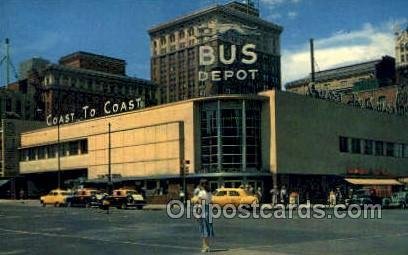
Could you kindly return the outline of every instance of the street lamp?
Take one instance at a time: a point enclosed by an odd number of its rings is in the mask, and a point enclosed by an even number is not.
[[[111,194],[112,190],[113,183],[112,182],[111,164],[111,124],[109,121],[108,126],[108,181],[107,188],[108,194]]]
[[[187,195],[186,178],[186,174],[187,176],[189,172],[189,168],[190,160],[182,160],[181,165],[181,167],[180,172],[182,180],[182,188],[184,196],[183,199],[183,203],[185,204],[187,200]]]

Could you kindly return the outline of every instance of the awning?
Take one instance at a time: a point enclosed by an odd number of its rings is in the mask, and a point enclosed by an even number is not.
[[[0,187],[8,183],[10,180],[0,180]]]
[[[352,184],[359,185],[404,185],[398,181],[394,179],[371,179],[353,178],[345,178],[346,181]]]
[[[408,184],[408,178],[399,178],[398,181],[400,181],[402,183]]]

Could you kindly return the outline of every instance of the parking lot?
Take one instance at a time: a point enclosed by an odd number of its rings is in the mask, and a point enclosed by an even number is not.
[[[40,207],[40,203],[0,203],[0,254],[196,254],[200,253],[200,238],[195,219],[170,219],[164,210],[124,210],[112,209],[110,215],[100,209]],[[408,246],[406,241],[408,236],[408,210],[383,210],[381,219],[237,219],[215,219],[216,238],[213,247],[213,253],[220,254],[408,254]]]

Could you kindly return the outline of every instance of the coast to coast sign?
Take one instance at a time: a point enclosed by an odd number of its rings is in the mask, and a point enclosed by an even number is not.
[[[47,115],[46,120],[47,125],[50,126],[71,123],[92,118],[99,116],[105,116],[113,114],[120,113],[142,108],[144,107],[144,103],[141,98],[132,99],[127,101],[123,101],[118,103],[110,101],[104,102],[103,107],[103,113],[98,113],[96,108],[92,108],[87,105],[82,107],[80,111],[82,113],[78,114],[74,112],[66,113],[58,115]]]

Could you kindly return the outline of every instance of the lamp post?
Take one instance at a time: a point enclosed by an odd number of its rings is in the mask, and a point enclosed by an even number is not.
[[[61,187],[61,164],[60,160],[61,154],[60,137],[60,124],[58,120],[57,129],[57,165],[58,173],[57,171],[58,185],[58,189],[62,188]]]
[[[186,176],[189,172],[189,167],[190,161],[188,160],[182,160],[181,169],[182,187],[182,191],[184,195],[183,199],[183,203],[185,204],[187,200],[187,193],[186,180]]]

